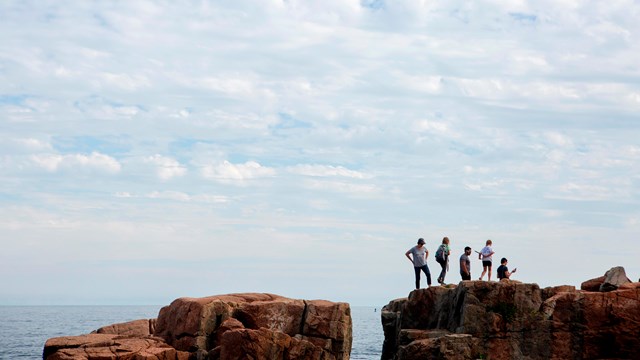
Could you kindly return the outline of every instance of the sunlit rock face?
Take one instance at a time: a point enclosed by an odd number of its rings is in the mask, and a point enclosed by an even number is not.
[[[43,354],[45,360],[89,360],[120,359],[153,360],[276,359],[349,360],[352,341],[352,324],[349,304],[318,300],[298,300],[271,294],[255,293],[245,293],[213,296],[202,298],[179,298],[161,309],[157,319],[140,320],[105,326],[88,335],[53,338],[46,342]]]

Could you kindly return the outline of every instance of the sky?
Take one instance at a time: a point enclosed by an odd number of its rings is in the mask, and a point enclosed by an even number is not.
[[[404,254],[422,236],[430,253],[428,263],[435,279],[440,268],[432,256],[444,236],[451,238],[452,261],[446,282],[459,282],[458,258],[466,245],[478,250],[491,238],[497,258],[507,257],[517,280],[546,286],[573,285],[600,276],[613,266],[623,266],[632,280],[640,278],[640,22],[640,3],[633,1],[522,0],[506,1],[411,0],[119,1],[7,1],[0,2],[0,305],[123,304],[167,304],[179,297],[196,297],[239,292],[267,292],[300,299],[323,299],[375,306],[406,296],[414,288],[413,267]],[[474,258],[471,277],[479,277],[481,263]]]

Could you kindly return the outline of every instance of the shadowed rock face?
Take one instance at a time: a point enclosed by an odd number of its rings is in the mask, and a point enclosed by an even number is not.
[[[215,296],[203,298],[180,298],[160,310],[158,319],[134,321],[106,326],[87,335],[49,339],[45,345],[43,356],[44,360],[115,359],[157,360],[218,359],[228,360],[249,358],[258,359],[303,359],[330,360],[349,359],[352,339],[352,327],[349,304],[319,300],[295,300],[271,294],[246,293]]]
[[[382,309],[382,322],[385,334],[382,359],[402,360],[431,358],[450,359],[590,359],[639,358],[637,350],[640,343],[640,283],[632,283],[621,280],[620,269],[614,270],[606,276],[593,281],[587,288],[598,289],[609,279],[615,288],[605,287],[602,292],[577,290],[572,286],[563,286],[541,289],[535,284],[525,284],[515,281],[504,280],[499,282],[465,281],[454,287],[436,287],[412,291],[408,298],[394,300]]]

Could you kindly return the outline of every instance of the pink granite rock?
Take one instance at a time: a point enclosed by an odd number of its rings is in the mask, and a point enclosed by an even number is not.
[[[535,284],[526,284],[510,281],[491,282],[479,281],[463,281],[455,288],[434,287],[412,291],[407,299],[394,300],[382,309],[382,320],[385,337],[382,359],[402,360],[424,358],[453,359],[631,359],[638,358],[637,350],[640,345],[640,286],[625,282],[626,277],[620,282],[612,278],[593,281],[594,285],[585,288],[593,289],[608,281],[612,284],[619,284],[616,289],[608,292],[577,290],[572,286],[563,286],[541,289]],[[624,273],[616,270],[617,275]]]
[[[349,304],[321,300],[298,300],[271,294],[245,293],[196,298],[180,298],[160,310],[158,320],[139,320],[105,326],[88,335],[54,338],[47,341],[43,355],[44,360],[162,360],[269,359],[290,359],[345,360],[350,358],[352,327]]]

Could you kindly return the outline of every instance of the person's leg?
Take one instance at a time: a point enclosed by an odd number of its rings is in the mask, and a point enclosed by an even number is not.
[[[491,262],[488,267],[488,281],[492,281],[491,280],[492,267]]]
[[[487,270],[487,266],[486,268],[483,264],[483,272],[482,272],[480,277],[479,280],[482,280]]]
[[[415,273],[415,283],[416,289],[419,289],[420,287],[420,269],[422,269],[418,267],[414,267]]]
[[[446,274],[446,262],[439,262],[440,266],[441,264],[441,272],[438,278],[438,282],[442,284],[444,281]]]
[[[428,265],[424,265],[421,269],[425,274],[427,278],[427,282],[428,286],[431,286],[431,276],[430,271],[428,267]]]

